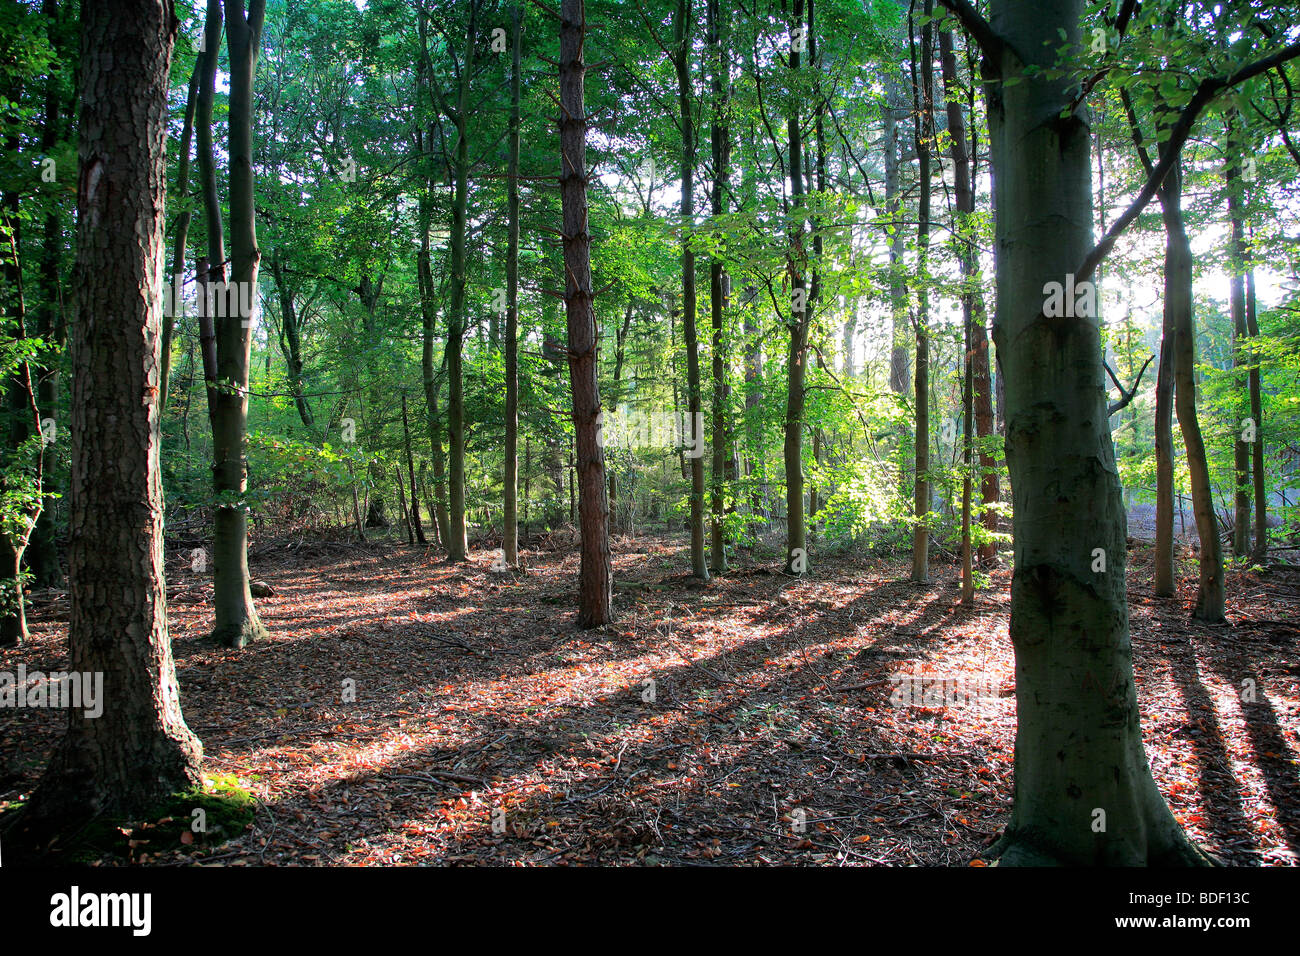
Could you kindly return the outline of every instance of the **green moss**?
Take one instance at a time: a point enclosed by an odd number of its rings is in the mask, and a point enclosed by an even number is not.
[[[232,774],[205,779],[205,785],[171,795],[144,812],[128,819],[120,817],[98,817],[66,843],[63,850],[71,861],[88,863],[105,859],[117,862],[143,862],[160,854],[180,849],[198,856],[242,834],[254,820],[257,801]]]

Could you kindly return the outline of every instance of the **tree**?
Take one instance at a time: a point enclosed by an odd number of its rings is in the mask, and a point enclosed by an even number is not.
[[[728,454],[727,412],[729,401],[729,390],[726,376],[727,358],[724,342],[724,323],[729,304],[730,282],[721,256],[716,251],[710,260],[710,290],[712,403],[711,530],[711,548],[714,569],[721,574],[728,570],[724,529],[725,485],[727,467],[735,459]],[[707,0],[707,38],[712,57],[712,119],[710,129],[712,180],[710,195],[710,213],[716,223],[727,211],[727,193],[731,150],[728,110],[731,85],[727,27],[719,9],[719,0]]]
[[[1015,758],[1015,803],[1007,829],[989,854],[1011,864],[1183,864],[1203,861],[1174,819],[1155,784],[1143,748],[1129,639],[1125,583],[1125,518],[1109,430],[1098,321],[1095,316],[1046,317],[1044,286],[1090,277],[1091,228],[1090,131],[1069,73],[1055,70],[1057,47],[1081,48],[1083,0],[1045,0],[1030,11],[1010,0],[992,0],[988,22],[964,0],[940,0],[961,18],[983,49],[993,169],[998,293],[994,337],[1006,379],[1007,454],[1013,494],[1015,555],[1010,631],[1016,655],[1018,725]],[[1098,549],[1106,570],[1095,571]]]
[[[503,561],[512,568],[518,564],[518,433],[519,421],[518,398],[518,278],[519,256],[519,205],[520,107],[522,95],[521,60],[523,25],[522,11],[518,5],[512,8],[512,36],[511,103],[509,124],[508,197],[508,231],[505,346],[505,439],[503,507]]]
[[[249,590],[247,489],[248,467],[246,449],[251,339],[251,307],[257,285],[260,257],[256,236],[252,133],[253,87],[266,0],[250,0],[246,13],[243,0],[224,0],[230,76],[229,135],[230,279],[226,281],[219,203],[216,199],[211,129],[212,87],[215,81],[215,54],[201,86],[199,147],[208,223],[210,271],[208,280],[217,284],[207,297],[215,306],[216,381],[208,387],[209,411],[213,437],[213,488],[218,499],[214,513],[213,564],[215,621],[212,638],[228,647],[239,648],[266,635]],[[205,46],[214,50],[220,38],[222,12],[218,0],[209,0]]]
[[[603,447],[600,436],[601,405],[597,375],[598,334],[596,330],[590,259],[589,213],[587,203],[586,128],[583,49],[586,29],[584,0],[563,0],[560,12],[560,190],[563,218],[562,239],[565,274],[565,304],[568,334],[567,356],[570,376],[575,437],[581,544],[578,626],[584,628],[600,627],[612,620],[612,567],[608,534],[608,505]]]
[[[691,0],[678,0],[674,18],[674,44],[672,56],[678,87],[679,127],[681,135],[682,303],[683,329],[687,358],[688,424],[682,431],[690,430],[688,442],[693,450],[690,456],[690,522],[692,575],[704,581],[709,581],[704,529],[704,471],[701,385],[697,320],[696,267],[694,243],[694,188],[696,153],[693,83],[690,66],[693,39],[691,28],[693,13]]]
[[[791,289],[791,303],[788,321],[787,394],[783,450],[786,483],[787,525],[786,572],[801,575],[808,567],[804,497],[803,436],[810,317],[805,274],[806,261],[802,137],[799,115],[799,83],[800,53],[807,46],[803,23],[803,0],[794,0],[790,14],[788,60],[790,87],[787,117],[788,173],[791,184],[788,266]]]
[[[70,711],[68,729],[18,823],[34,841],[71,819],[141,810],[162,796],[200,784],[201,747],[182,717],[167,626],[163,563],[162,491],[159,470],[160,382],[166,133],[168,78],[177,25],[168,0],[105,0],[82,6],[80,168],[78,199],[77,319],[72,329],[72,498],[70,651],[72,672],[103,675],[102,712],[92,718],[78,708]]]
[[[911,580],[917,583],[928,582],[930,486],[928,477],[930,428],[929,395],[930,336],[929,323],[929,297],[926,275],[929,247],[931,203],[931,145],[934,141],[933,92],[932,0],[925,0],[924,17],[918,66],[914,34],[909,30],[912,37],[912,56],[915,147],[919,162],[919,189],[917,242],[919,279],[914,323],[916,334],[914,393],[915,409],[915,466],[913,546]]]

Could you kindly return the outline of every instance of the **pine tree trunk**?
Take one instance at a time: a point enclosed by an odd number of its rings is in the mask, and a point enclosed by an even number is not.
[[[518,561],[518,351],[519,190],[518,186],[522,87],[521,68],[523,21],[521,8],[516,5],[511,8],[513,47],[512,57],[507,209],[509,224],[507,260],[505,347],[505,437],[503,505],[503,559],[506,565],[516,568]]]
[[[725,508],[725,484],[728,461],[727,419],[729,400],[727,377],[727,356],[724,343],[724,322],[729,303],[729,283],[722,260],[715,255],[710,261],[710,289],[712,401],[711,534],[710,546],[713,569],[720,574],[728,570],[723,520]],[[720,0],[707,0],[708,46],[712,56],[712,121],[710,132],[713,172],[710,210],[715,222],[728,211],[725,192],[730,169],[731,143],[727,126],[730,90],[729,59],[727,45],[726,21],[720,11]]]
[[[911,580],[916,583],[928,582],[930,483],[926,476],[929,466],[929,348],[927,268],[931,209],[931,144],[933,136],[932,27],[928,19],[932,10],[932,0],[925,0],[919,65],[913,45],[913,77],[916,151],[919,161],[918,242],[916,344],[916,357],[914,387],[916,418],[915,441],[914,527]]]
[[[584,0],[563,0],[561,7],[560,42],[560,189],[563,217],[563,242],[568,349],[578,474],[581,545],[578,626],[584,628],[600,627],[612,620],[612,566],[609,543],[604,457],[598,433],[601,408],[597,374],[598,341],[591,284],[589,217],[587,202],[586,129],[583,50],[585,35]]]
[[[682,245],[681,260],[683,292],[683,332],[687,358],[687,405],[688,423],[684,428],[689,449],[691,566],[693,576],[704,581],[709,580],[704,528],[704,484],[703,431],[699,426],[702,414],[702,403],[697,320],[696,261],[693,247],[694,217],[694,186],[696,155],[692,85],[690,72],[692,0],[678,0],[674,21],[675,39],[674,65],[678,86],[679,124],[682,136],[681,190]]]
[[[80,165],[78,208],[77,316],[72,329],[71,521],[69,649],[72,672],[103,675],[98,715],[88,718],[84,709],[70,710],[67,729],[19,824],[33,841],[75,830],[75,824],[98,814],[126,814],[144,809],[159,798],[200,784],[201,747],[182,717],[167,626],[163,560],[163,518],[159,456],[161,328],[168,75],[177,23],[166,0],[102,0],[82,6]]]

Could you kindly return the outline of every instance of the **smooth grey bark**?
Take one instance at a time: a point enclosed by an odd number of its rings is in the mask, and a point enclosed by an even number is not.
[[[168,273],[172,297],[171,307],[164,316],[160,389],[164,409],[169,397],[171,358],[176,316],[183,298],[184,275],[188,234],[192,219],[192,210],[188,207],[191,155],[195,114],[200,81],[204,71],[211,68],[207,64],[208,55],[216,55],[205,51],[197,57],[188,85],[176,179],[177,200],[182,206],[177,216],[174,227],[171,267]]]
[[[1006,831],[988,854],[1005,865],[1099,865],[1187,864],[1205,861],[1187,840],[1156,787],[1143,749],[1130,643],[1125,585],[1125,516],[1109,428],[1099,323],[1095,316],[1046,317],[1045,286],[1067,281],[1093,253],[1089,115],[1084,109],[1071,112],[1076,82],[1068,71],[1052,72],[1062,42],[1080,50],[1083,0],[1042,0],[1030,10],[1013,0],[993,0],[987,23],[963,0],[941,0],[959,14],[984,47],[996,221],[997,307],[993,334],[1006,380],[1007,452],[1013,496],[1015,553],[1010,632],[1016,655],[1017,717],[1014,806]],[[1097,548],[1105,555],[1105,571],[1094,571]]]
[[[252,163],[252,118],[255,74],[266,0],[250,0],[246,13],[243,0],[224,0],[230,85],[228,130],[230,235],[230,286],[216,294],[219,312],[215,319],[218,382],[209,391],[209,409],[213,435],[213,490],[224,500],[214,508],[213,565],[215,623],[211,638],[228,647],[239,648],[266,636],[249,590],[247,506],[240,500],[247,489],[248,470],[246,452],[249,375],[252,337],[250,318],[261,257],[256,238],[254,175]],[[215,48],[217,39],[209,29],[207,46]],[[235,304],[236,296],[248,306],[249,314]],[[212,24],[212,2],[209,7],[208,24]],[[205,119],[210,130],[210,111]]]

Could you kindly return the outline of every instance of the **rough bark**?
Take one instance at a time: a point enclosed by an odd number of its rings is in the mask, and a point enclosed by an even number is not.
[[[712,396],[711,536],[712,566],[717,573],[725,573],[728,569],[723,520],[725,505],[725,479],[729,461],[726,417],[729,404],[729,389],[727,381],[727,355],[724,342],[724,322],[729,303],[729,280],[720,256],[714,255],[710,262],[710,291]],[[729,61],[725,20],[720,11],[720,0],[707,0],[708,45],[712,56],[712,119],[710,134],[713,170],[710,212],[716,220],[727,212],[726,191],[730,167],[731,142],[727,124],[730,89]]]
[[[564,298],[568,333],[568,352],[579,491],[581,554],[577,624],[582,628],[600,627],[612,620],[612,566],[608,534],[608,510],[603,449],[598,437],[601,408],[597,374],[598,343],[591,282],[589,219],[587,200],[586,134],[587,124],[584,102],[584,62],[585,16],[583,0],[562,0],[560,30],[560,190],[563,220],[563,251],[566,277]]]
[[[518,563],[518,349],[519,169],[522,84],[521,67],[523,21],[521,9],[517,5],[511,8],[512,32],[511,108],[508,133],[509,143],[507,212],[509,223],[508,230],[505,343],[505,434],[503,512],[503,559],[506,565],[514,568]]]
[[[918,244],[915,374],[914,378],[915,434],[914,530],[913,537],[911,580],[917,583],[928,582],[930,483],[927,476],[929,465],[929,341],[927,269],[931,210],[931,144],[933,140],[933,29],[929,20],[932,10],[932,0],[926,0],[924,8],[925,21],[922,25],[919,64],[913,38],[913,82],[915,146],[919,162]]]
[[[802,461],[806,371],[810,311],[808,307],[805,271],[807,255],[803,214],[804,183],[798,89],[801,55],[793,40],[797,30],[802,30],[803,0],[794,0],[790,20],[791,47],[788,56],[792,92],[787,123],[787,133],[791,187],[791,218],[788,263],[792,294],[788,329],[786,414],[784,425],[783,458],[786,483],[787,522],[786,573],[801,574],[807,571],[809,564],[807,549]]]
[[[691,28],[692,0],[678,0],[674,18],[675,47],[673,61],[678,87],[679,127],[682,141],[681,164],[681,252],[683,333],[687,359],[687,442],[696,452],[689,458],[691,563],[693,576],[705,581],[709,580],[704,528],[704,461],[701,445],[703,435],[696,433],[701,414],[702,404],[697,318],[696,259],[693,246],[694,218],[694,185],[696,158],[692,79],[690,65],[692,41]]]
[[[183,721],[167,630],[163,558],[162,492],[159,467],[160,363],[168,74],[177,24],[167,0],[102,0],[82,7],[80,163],[78,202],[77,321],[72,329],[71,512],[69,649],[72,672],[103,674],[102,713],[88,718],[84,709],[70,710],[68,728],[20,821],[22,836],[41,841],[97,814],[138,812],[162,796],[200,784],[201,746]]]

